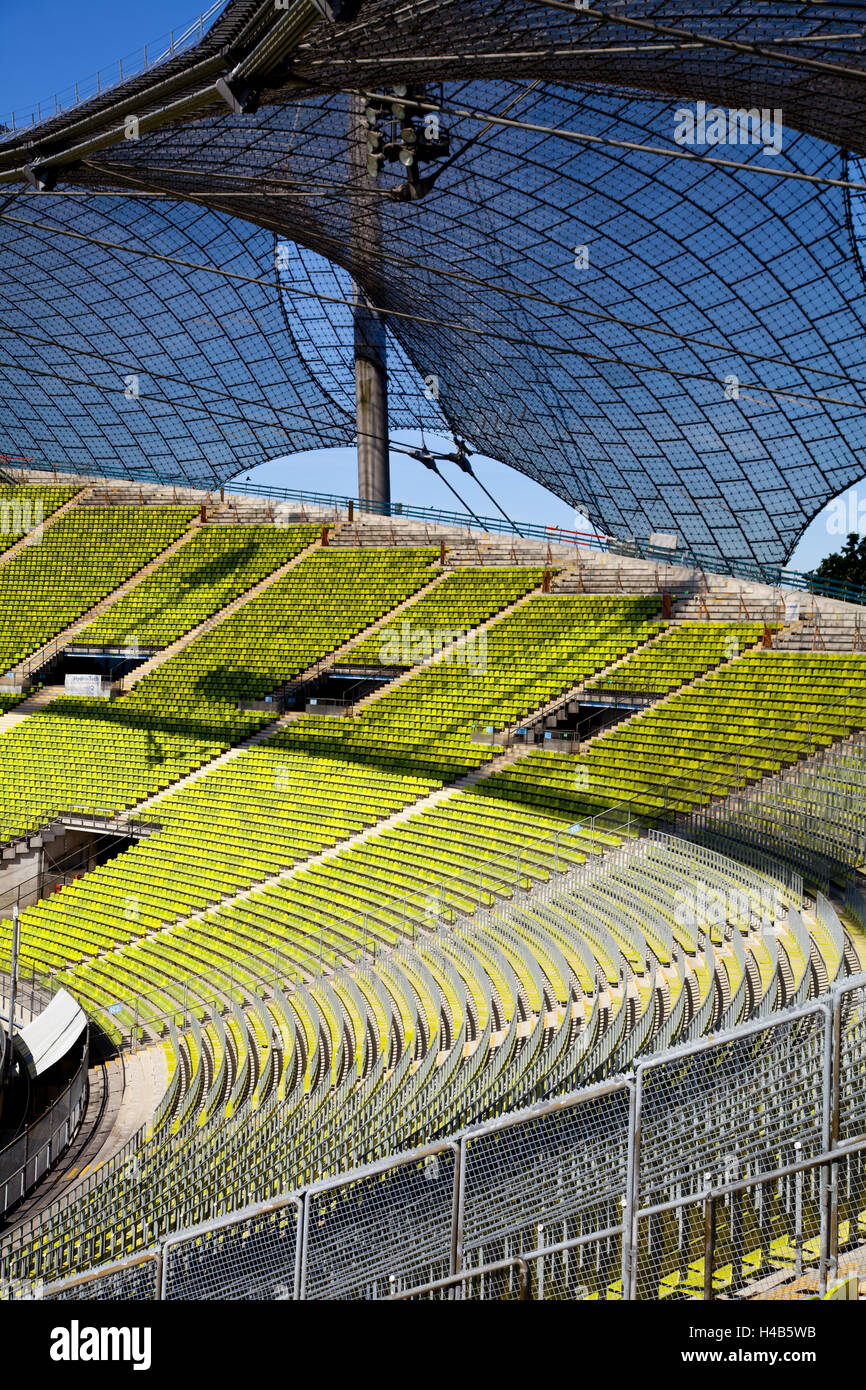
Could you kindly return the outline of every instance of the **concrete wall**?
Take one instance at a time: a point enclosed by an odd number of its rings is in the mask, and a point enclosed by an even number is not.
[[[69,881],[77,874],[84,874],[95,866],[94,851],[96,837],[88,832],[71,829],[53,839],[46,846],[23,850],[14,860],[0,867],[0,915],[8,917],[15,902],[22,909],[51,894],[59,884]]]

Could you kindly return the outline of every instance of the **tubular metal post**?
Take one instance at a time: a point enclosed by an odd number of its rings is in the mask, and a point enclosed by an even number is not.
[[[839,1144],[842,1059],[842,998],[836,993],[833,997],[832,1036],[831,1041],[829,1125],[828,1138],[830,1149],[835,1149]],[[829,1253],[831,1277],[836,1278],[838,1271],[838,1223],[837,1170],[834,1164],[832,1185],[833,1195],[833,1208],[831,1212],[830,1243]]]
[[[7,1070],[11,1069],[13,1058],[13,1042],[15,1022],[15,1014],[17,983],[18,960],[20,945],[20,929],[17,902],[13,907],[13,924],[10,967],[11,974],[10,981],[10,996],[8,1028],[7,1032],[8,1042],[6,1065]]]
[[[622,1263],[625,1274],[623,1284],[624,1298],[633,1301],[637,1300],[639,1227],[638,1217],[641,1159],[643,1079],[643,1069],[638,1067],[636,1084],[630,1095],[629,1102],[628,1163],[627,1162],[623,1244],[628,1246],[622,1253]]]
[[[704,1265],[703,1298],[707,1302],[713,1299],[713,1269],[715,1254],[716,1228],[716,1206],[715,1197],[709,1193],[705,1196],[704,1209]]]
[[[837,1163],[830,1164],[828,1176],[828,1220],[829,1228],[828,1237],[827,1274],[829,1279],[833,1281],[838,1275],[838,1193],[839,1167]]]
[[[450,1264],[449,1273],[454,1276],[463,1268],[463,1237],[465,1210],[466,1148],[465,1137],[461,1136],[455,1148],[455,1170],[452,1209]],[[460,1285],[456,1291],[456,1297],[460,1298]]]
[[[730,1196],[730,1232],[732,1257],[732,1273],[731,1288],[733,1292],[743,1286],[743,1260],[744,1248],[742,1210],[743,1193],[734,1191]],[[740,1176],[740,1163],[737,1155],[733,1155],[730,1162],[727,1181],[736,1182]]]
[[[803,1173],[798,1171],[795,1175],[795,1237],[794,1241],[795,1249],[795,1273],[798,1278],[802,1274],[803,1218],[802,1204],[803,1194]],[[799,1162],[802,1156],[802,1144],[799,1140],[794,1143],[795,1162]]]

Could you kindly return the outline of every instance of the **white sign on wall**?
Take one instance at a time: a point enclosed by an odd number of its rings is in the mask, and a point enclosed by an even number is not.
[[[674,533],[651,533],[649,539],[649,544],[652,549],[676,550],[678,546],[678,536]]]
[[[100,675],[76,673],[65,675],[64,690],[67,695],[88,698],[108,698],[110,694],[110,686]]]

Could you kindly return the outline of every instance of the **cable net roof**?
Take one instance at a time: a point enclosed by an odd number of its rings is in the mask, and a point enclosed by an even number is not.
[[[278,454],[354,440],[351,280],[359,282],[388,323],[391,427],[453,432],[546,486],[620,538],[667,530],[710,557],[780,563],[823,503],[866,473],[866,288],[858,248],[864,175],[854,151],[864,151],[862,6],[736,5],[690,9],[630,4],[628,15],[773,53],[711,47],[542,4],[365,4],[353,23],[316,25],[260,94],[258,110],[235,115],[225,104],[94,152],[63,170],[55,192],[0,191],[0,437],[4,450],[81,469],[211,485]],[[421,168],[433,185],[421,199],[395,199],[406,170],[397,162],[372,180],[352,154],[359,127],[357,92],[379,93],[412,82],[451,139],[448,155]],[[676,139],[695,105],[766,108],[761,143],[743,143],[741,122],[689,147]],[[51,140],[63,138],[63,119],[45,125]]]

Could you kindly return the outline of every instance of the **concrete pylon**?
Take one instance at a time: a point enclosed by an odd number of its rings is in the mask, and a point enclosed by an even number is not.
[[[349,200],[352,260],[363,271],[364,285],[353,279],[353,319],[358,465],[358,492],[361,508],[390,515],[390,468],[388,442],[388,396],[386,326],[373,307],[381,298],[382,234],[376,178],[367,172],[367,126],[363,118],[366,102],[360,94],[352,94],[349,100],[348,123],[348,155],[350,182]]]
[[[359,286],[355,285],[353,310],[358,476],[358,494],[362,508],[390,515],[390,483],[387,356],[385,327],[380,317],[373,311]]]

